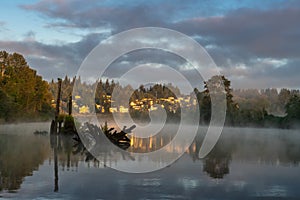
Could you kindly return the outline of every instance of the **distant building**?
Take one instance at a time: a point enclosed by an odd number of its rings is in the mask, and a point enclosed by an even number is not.
[[[84,105],[84,106],[79,107],[79,113],[82,114],[90,113],[89,107]]]
[[[123,106],[120,106],[119,108],[119,112],[122,113],[128,113],[129,111],[129,109]]]
[[[110,107],[109,110],[110,113],[114,113],[118,112],[118,111],[117,107]]]

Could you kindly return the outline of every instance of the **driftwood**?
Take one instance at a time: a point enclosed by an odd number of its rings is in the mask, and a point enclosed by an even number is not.
[[[101,127],[101,128],[95,125],[86,122],[81,128],[80,132],[83,133],[84,136],[89,137],[95,139],[96,142],[102,143],[104,139],[103,134],[114,144],[125,150],[126,149],[130,146],[130,140],[127,136],[127,133],[130,133],[136,126],[134,125],[129,128],[124,127],[122,131],[118,132],[112,128],[108,129],[107,124]],[[80,141],[80,138],[77,133],[76,135],[73,139],[76,141]]]
[[[46,135],[49,133],[46,131],[39,131],[37,130],[33,132],[33,134],[38,135]]]
[[[127,149],[130,145],[130,140],[127,136],[127,133],[130,133],[136,126],[134,125],[132,126],[128,129],[126,129],[126,126],[124,126],[122,131],[118,132],[115,130],[114,132],[114,128],[111,128],[107,130],[107,125],[105,124],[103,128],[102,126],[102,130],[108,139],[113,143],[123,149]]]
[[[105,140],[109,139],[109,141],[124,150],[128,149],[130,146],[130,140],[127,136],[127,133],[130,133],[136,126],[134,125],[127,129],[125,125],[122,130],[118,132],[113,128],[108,128],[107,124],[105,122],[105,125],[100,127],[97,126],[86,122],[80,129],[81,137],[79,137],[78,132],[72,139],[76,142],[73,147],[76,149],[73,152],[73,154],[83,153],[87,156],[86,157],[85,161],[96,160],[96,158],[86,149],[90,147],[88,147],[83,145],[82,139],[86,142],[88,142],[84,144],[91,144],[91,146],[97,146],[95,145],[96,143],[98,147],[103,147],[99,150],[104,153],[109,153],[109,149],[107,149],[107,143],[105,143]],[[124,155],[124,152],[120,151],[122,154],[123,158],[128,157],[131,159],[135,159],[128,154]]]

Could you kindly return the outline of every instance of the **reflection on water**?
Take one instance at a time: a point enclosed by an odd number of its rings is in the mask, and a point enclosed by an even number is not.
[[[250,129],[226,128],[217,144],[207,157],[200,160],[198,156],[202,144],[204,129],[200,128],[198,135],[183,157],[176,161],[173,165],[162,170],[145,174],[128,174],[115,171],[108,167],[118,164],[119,160],[136,159],[130,156],[130,152],[142,152],[159,149],[168,143],[172,137],[170,129],[152,138],[142,139],[131,137],[131,146],[128,150],[128,154],[120,154],[120,158],[111,155],[116,153],[103,147],[96,160],[83,146],[78,145],[70,136],[57,136],[26,134],[18,134],[14,132],[0,132],[0,196],[6,197],[30,199],[40,197],[46,198],[77,199],[88,198],[121,199],[126,195],[131,199],[145,198],[150,199],[187,199],[191,198],[230,199],[249,199],[259,197],[285,197],[289,199],[298,197],[300,193],[297,189],[300,185],[300,134],[296,131],[269,129]],[[173,147],[170,151],[175,151],[181,145]],[[37,129],[32,127],[32,133]],[[155,162],[163,162],[161,159]]]
[[[164,126],[160,132],[154,135],[148,134],[152,136],[150,136],[145,138],[142,138],[136,137],[134,133],[131,136],[131,141],[130,148],[127,150],[130,152],[142,153],[147,152],[152,152],[160,149],[170,143],[174,138],[174,137],[177,133],[179,126],[178,124],[174,124],[170,125]],[[177,148],[180,148],[181,145],[178,145]],[[169,149],[169,151],[173,151],[173,149]]]
[[[212,178],[223,178],[224,176],[225,175],[229,173],[229,165],[231,158],[231,146],[226,146],[224,147],[228,149],[225,149],[219,145],[216,145],[216,146],[210,153],[205,159],[204,157],[203,171],[207,172]]]
[[[8,190],[10,193],[20,188],[20,186],[26,176],[31,176],[33,173],[33,171],[38,169],[39,165],[43,164],[44,160],[48,158],[49,154],[48,141],[46,138],[34,137],[34,136],[0,135],[0,190]]]

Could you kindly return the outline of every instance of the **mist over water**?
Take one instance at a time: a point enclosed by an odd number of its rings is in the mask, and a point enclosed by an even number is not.
[[[298,187],[300,183],[300,136],[297,130],[242,128],[225,127],[217,144],[205,159],[199,159],[199,152],[207,127],[200,127],[198,133],[191,146],[187,149],[185,154],[169,167],[151,173],[139,174],[131,174],[119,172],[109,167],[118,164],[119,160],[112,160],[109,155],[113,152],[103,152],[99,160],[87,159],[86,154],[75,154],[76,149],[70,137],[60,136],[58,152],[58,164],[59,176],[58,183],[59,189],[57,193],[53,193],[54,183],[54,172],[53,149],[48,135],[34,135],[33,132],[37,130],[48,130],[49,123],[27,123],[29,124],[5,125],[0,125],[0,196],[5,198],[26,199],[38,198],[53,199],[64,199],[105,198],[122,199],[125,195],[130,199],[139,199],[143,198],[152,199],[200,199],[204,198],[217,199],[249,199],[261,197],[290,199],[300,197]],[[147,150],[154,150],[167,144],[171,139],[172,134],[178,127],[174,125],[167,125],[161,132],[151,138],[140,139],[131,137],[131,146],[127,151],[142,152]],[[180,143],[171,150],[178,150]],[[125,156],[122,160],[134,158]],[[156,160],[158,164],[164,160]]]

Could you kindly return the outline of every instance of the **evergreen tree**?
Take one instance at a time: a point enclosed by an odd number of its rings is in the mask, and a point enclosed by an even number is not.
[[[34,116],[39,116],[40,113],[51,112],[50,102],[51,104],[51,95],[49,91],[48,84],[46,81],[42,80],[42,78],[36,74],[36,71],[30,68],[27,63],[24,57],[17,53],[10,54],[4,51],[0,51],[0,56],[1,73],[0,80],[0,90],[2,91],[1,100],[2,105],[6,105],[5,108],[10,110],[3,113],[7,113],[1,116],[7,120],[13,118],[17,118],[19,117],[26,118]]]
[[[286,114],[287,114],[285,118],[285,122],[287,123],[288,128],[296,126],[299,126],[300,120],[300,96],[298,95],[293,95],[288,102],[285,107],[286,109]]]

